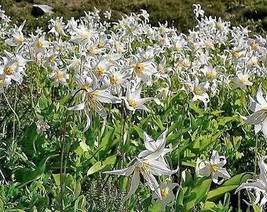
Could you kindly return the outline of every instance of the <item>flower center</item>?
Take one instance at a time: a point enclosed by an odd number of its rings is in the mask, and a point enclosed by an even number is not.
[[[201,86],[197,85],[199,86],[195,86],[193,90],[194,94],[197,95],[201,95],[205,92],[204,91]]]
[[[4,83],[4,78],[0,78],[0,85],[1,87]]]
[[[22,44],[24,41],[24,37],[20,36],[19,37],[15,39],[16,43],[18,44]]]
[[[114,75],[111,75],[110,77],[110,81],[112,85],[117,85],[119,83],[119,79],[118,76]]]
[[[214,70],[209,70],[208,72],[207,70],[206,76],[208,80],[214,80],[216,78],[217,74],[218,73]]]
[[[190,62],[187,60],[183,60],[181,64],[182,67],[185,68],[189,68],[190,66]]]
[[[82,33],[82,40],[88,40],[90,36],[89,37],[89,32],[86,31]]]
[[[81,88],[81,89],[88,90],[89,89],[89,85],[90,84],[86,83],[82,85]]]
[[[143,167],[146,171],[150,166],[151,165],[147,162],[143,162]]]
[[[57,71],[55,74],[55,79],[59,80],[63,78],[63,73],[61,71]]]
[[[60,24],[58,22],[55,26],[55,28],[56,32],[60,33],[62,30],[62,28]]]
[[[99,77],[105,73],[106,71],[104,67],[100,66],[96,68],[95,73],[97,77]]]
[[[241,76],[241,77],[238,78],[238,82],[243,85],[245,85],[247,80],[246,78]]]
[[[240,51],[236,50],[233,50],[232,52],[232,56],[235,58],[239,58],[241,54],[240,55]]]
[[[13,68],[10,66],[9,66],[4,69],[4,73],[7,75],[12,75],[14,72]]]
[[[36,47],[39,48],[43,48],[43,44],[44,45],[42,41],[40,40],[39,39],[36,43]]]
[[[161,189],[161,194],[163,198],[166,198],[169,194],[169,188],[167,187],[168,188]]]
[[[144,71],[144,64],[142,63],[138,63],[134,68],[134,72],[138,75],[142,74]]]
[[[88,97],[93,100],[97,100],[97,98],[99,95],[98,91],[93,91],[89,93],[88,92]]]
[[[104,43],[102,40],[100,40],[97,45],[98,48],[103,48],[105,44]]]
[[[211,164],[210,167],[209,167],[211,172],[213,172],[213,173],[218,171],[219,170],[219,166],[216,164]]]
[[[259,44],[257,43],[253,43],[251,46],[252,50],[257,51],[259,48]]]
[[[137,108],[138,104],[137,101],[133,100],[128,100],[129,107],[130,106],[134,108],[134,109]]]

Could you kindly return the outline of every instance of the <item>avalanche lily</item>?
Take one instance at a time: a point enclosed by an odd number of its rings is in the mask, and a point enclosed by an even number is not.
[[[198,175],[202,177],[205,176],[211,176],[212,179],[214,183],[219,184],[221,184],[224,179],[226,179],[230,178],[230,176],[226,169],[222,167],[226,164],[226,160],[224,156],[219,156],[218,152],[214,150],[210,159],[210,161],[205,160],[205,161],[197,159],[196,169],[196,173],[198,173]],[[219,182],[219,178],[223,178],[220,180]]]
[[[252,188],[255,192],[255,202],[252,204],[257,204],[259,203],[262,208],[267,202],[267,165],[265,162],[265,161],[267,158],[267,156],[265,156],[260,159],[258,164],[260,169],[260,174],[258,179],[254,180],[249,180],[245,183],[242,183],[237,189],[235,193],[236,193],[243,189],[251,190]]]

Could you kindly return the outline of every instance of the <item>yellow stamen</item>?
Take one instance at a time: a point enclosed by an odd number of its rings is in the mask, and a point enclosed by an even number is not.
[[[255,43],[251,44],[251,46],[252,50],[257,51],[259,48],[259,44],[258,43]]]
[[[119,80],[118,76],[114,75],[111,75],[110,78],[110,83],[113,85],[117,85],[119,81]]]
[[[148,162],[144,162],[143,164],[143,168],[147,170],[150,166],[150,164]]]
[[[58,70],[55,74],[55,79],[59,80],[63,78],[63,73],[59,71]]]
[[[238,83],[243,84],[241,85],[245,85],[245,84],[247,80],[245,77],[239,77],[238,79]]]
[[[182,67],[185,68],[189,68],[190,66],[190,62],[187,60],[183,60],[181,64]]]
[[[4,78],[0,78],[0,86],[4,84]]]
[[[41,40],[38,40],[36,43],[36,47],[39,48],[43,48],[44,44]]]
[[[105,73],[106,71],[104,67],[100,66],[96,68],[95,73],[97,77],[99,77]]]
[[[212,173],[213,171],[213,173],[218,171],[219,170],[219,166],[216,164],[211,164],[209,168]]]
[[[12,75],[14,72],[13,68],[10,66],[9,66],[4,69],[4,73],[7,75]]]
[[[239,58],[241,54],[240,55],[240,51],[236,50],[233,50],[232,52],[232,56],[235,58]]]
[[[86,83],[82,85],[81,88],[81,89],[88,90],[89,89],[89,85],[90,84]]]
[[[97,45],[98,48],[103,48],[105,44],[104,43],[102,40],[100,40]]]
[[[210,81],[215,79],[217,75],[217,72],[214,70],[210,70],[206,72],[206,76],[209,81],[210,79]]]
[[[169,194],[169,188],[167,187],[163,189],[161,189],[161,194],[163,198],[166,198]]]
[[[204,91],[201,86],[197,85],[199,86],[195,86],[193,90],[194,94],[197,95],[201,95],[205,92]]]
[[[56,32],[60,33],[62,30],[62,28],[60,24],[58,22],[55,26],[55,28]]]
[[[134,109],[137,108],[138,104],[137,101],[133,100],[128,100],[129,107],[130,106],[134,108]]]
[[[86,31],[82,33],[82,40],[86,40],[89,39],[90,35],[89,37],[89,32]]]
[[[142,63],[138,63],[134,68],[134,72],[138,75],[142,74],[143,72],[144,74],[144,64]]]
[[[98,91],[93,91],[88,93],[88,97],[92,100],[97,100],[97,98],[99,95]]]
[[[16,37],[15,42],[18,44],[22,44],[24,41],[24,37],[21,36],[17,38]]]

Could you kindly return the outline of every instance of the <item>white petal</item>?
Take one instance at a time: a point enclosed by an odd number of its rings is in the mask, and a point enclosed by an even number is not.
[[[127,195],[124,197],[123,202],[127,200],[132,194],[134,194],[138,187],[140,180],[140,173],[136,171],[134,171],[134,172],[131,183],[130,189]]]
[[[75,106],[67,108],[69,110],[83,110],[85,107],[85,102],[83,102]]]
[[[102,173],[109,174],[113,174],[118,175],[129,176],[134,170],[136,166],[135,164],[127,168],[116,170],[110,171],[106,171]]]
[[[267,119],[266,117],[262,124],[262,131],[265,137],[267,137]]]
[[[263,95],[262,91],[261,86],[259,86],[258,91],[256,96],[257,100],[259,103],[259,104],[263,105],[261,106],[267,105],[267,103],[263,96]]]

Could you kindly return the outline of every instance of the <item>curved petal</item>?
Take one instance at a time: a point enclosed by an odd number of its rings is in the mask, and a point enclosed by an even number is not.
[[[131,183],[130,189],[127,195],[123,198],[123,202],[127,200],[132,194],[134,194],[138,187],[140,180],[140,173],[136,171],[134,171],[134,172]]]

